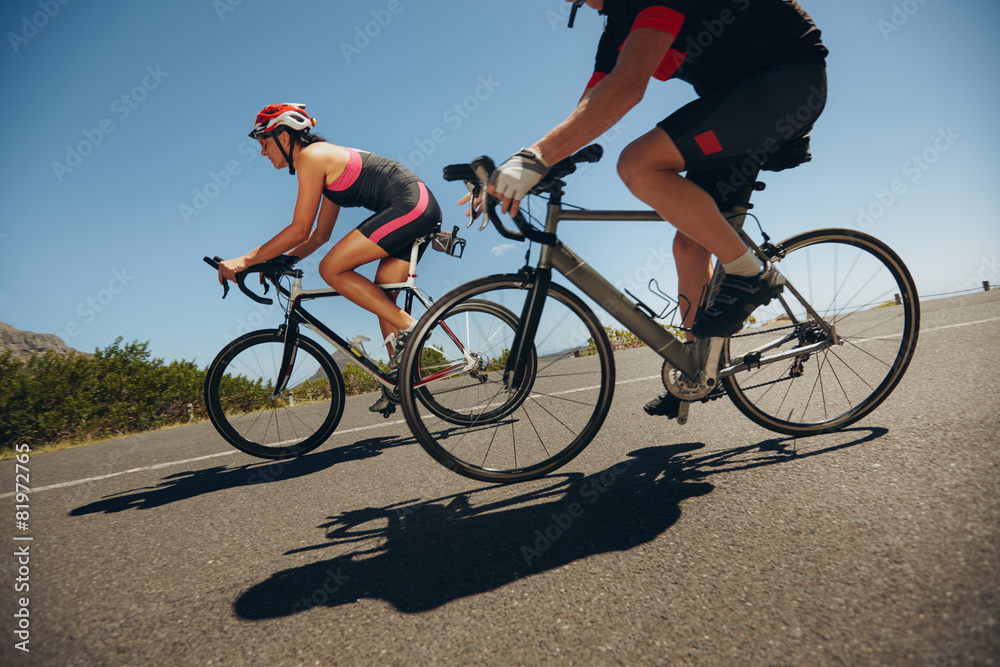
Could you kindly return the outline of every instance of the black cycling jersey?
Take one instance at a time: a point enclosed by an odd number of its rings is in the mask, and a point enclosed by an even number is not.
[[[621,47],[632,30],[641,27],[649,27],[673,34],[676,38],[654,75],[661,82],[675,77],[692,84],[701,96],[772,66],[788,64],[823,64],[828,53],[821,41],[821,33],[809,16],[795,0],[607,0],[601,13],[607,15],[607,23],[597,53],[593,85],[613,70]]]
[[[343,207],[363,207],[375,212],[356,228],[364,235],[384,249],[391,256],[409,260],[410,247],[415,239],[438,230],[442,219],[440,208],[428,188],[413,172],[397,161],[369,152],[348,148],[350,159],[343,173],[334,181],[326,185],[323,192],[330,201]],[[426,244],[420,247],[421,256]]]

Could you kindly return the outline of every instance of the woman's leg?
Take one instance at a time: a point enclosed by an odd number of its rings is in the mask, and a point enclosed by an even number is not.
[[[388,256],[380,261],[375,277],[375,284],[396,283],[402,283],[407,279],[409,270],[409,262],[396,257]],[[398,330],[408,328],[409,324],[403,327],[398,327],[380,317],[379,324],[384,340],[391,334],[395,334]],[[393,344],[385,344],[391,360],[395,352]],[[398,292],[393,292],[385,295],[395,305]],[[413,322],[412,316],[409,323]]]
[[[352,302],[373,313],[379,318],[380,326],[385,322],[396,330],[408,328],[412,323],[413,319],[403,311],[379,288],[371,281],[354,271],[357,267],[376,260],[384,260],[389,254],[356,229],[350,232],[332,248],[322,261],[319,268],[320,274],[327,283]]]

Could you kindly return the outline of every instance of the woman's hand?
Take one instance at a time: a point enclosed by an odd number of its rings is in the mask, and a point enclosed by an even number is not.
[[[244,270],[248,265],[245,256],[224,261],[219,263],[219,280],[220,284],[224,284],[225,280],[236,281],[236,274]]]
[[[471,217],[473,221],[478,218],[482,213],[483,197],[481,193],[476,199],[473,205],[466,209],[465,214],[466,217]],[[466,206],[472,199],[472,193],[469,193],[457,202],[459,206]],[[471,225],[471,219],[469,224]]]

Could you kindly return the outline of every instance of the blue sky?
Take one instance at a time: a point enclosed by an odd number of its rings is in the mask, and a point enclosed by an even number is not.
[[[568,31],[564,0],[358,0],[347,2],[236,0],[180,0],[162,3],[7,0],[0,11],[0,73],[7,114],[0,207],[0,320],[22,329],[60,335],[74,348],[90,352],[120,337],[149,342],[153,356],[208,364],[227,339],[246,329],[278,325],[281,318],[234,292],[225,301],[202,255],[238,256],[266,240],[291,221],[296,179],[272,168],[246,136],[256,112],[268,102],[305,102],[328,140],[402,159],[425,179],[445,210],[445,227],[465,223],[456,202],[465,188],[441,180],[441,167],[489,153],[498,161],[537,139],[569,114],[589,77],[602,19],[585,7]],[[1000,2],[987,0],[803,0],[829,47],[830,102],[813,133],[813,162],[791,172],[765,175],[769,188],[755,198],[755,211],[774,240],[814,227],[860,227],[886,241],[904,257],[922,294],[950,292],[987,279],[1000,284],[1000,231],[996,211],[1000,50],[994,32],[1000,20]],[[649,223],[566,223],[563,239],[613,282],[643,284],[652,275],[671,294],[677,286],[669,255],[672,227]],[[619,181],[613,164],[621,149],[694,95],[685,82],[652,82],[642,103],[602,139],[608,157],[578,174],[566,200],[590,208],[642,208]],[[493,230],[473,230],[464,260],[429,252],[421,266],[419,284],[434,297],[478,276],[517,269],[526,248],[512,247]],[[339,299],[318,309],[340,333],[378,338],[374,317]],[[343,211],[330,245],[359,223],[367,213],[357,209]],[[306,286],[322,286],[314,274]]]

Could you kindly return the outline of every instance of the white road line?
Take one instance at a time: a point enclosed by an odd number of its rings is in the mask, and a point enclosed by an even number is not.
[[[194,458],[139,467],[119,472],[30,489],[31,493],[59,489],[102,480],[124,475],[155,470],[167,467],[186,464],[238,453],[234,450]],[[957,328],[991,323],[1000,321],[1000,317],[957,324],[946,325],[922,330],[919,332],[923,334]],[[342,435],[395,425],[404,424],[406,420],[395,421],[382,423],[335,432],[335,435]],[[635,379],[616,381],[616,385],[659,379],[659,374]],[[598,386],[590,387],[559,392],[551,395],[560,395],[595,389]],[[0,499],[14,496],[16,492],[0,493]]]
[[[31,494],[43,491],[69,487],[77,485],[111,478],[123,475],[152,470],[219,457],[238,453],[234,450],[179,461],[169,462],[140,467],[114,473],[77,480],[46,486],[34,488],[30,489]],[[8,497],[15,496],[14,492],[0,494],[0,499]]]
[[[1000,317],[970,322],[940,326],[927,329],[921,329],[918,334],[920,335],[957,328],[990,323],[1000,321]],[[879,336],[849,341],[856,344],[866,342],[872,340],[885,340],[889,339],[900,338],[902,334],[892,334],[894,335]]]

